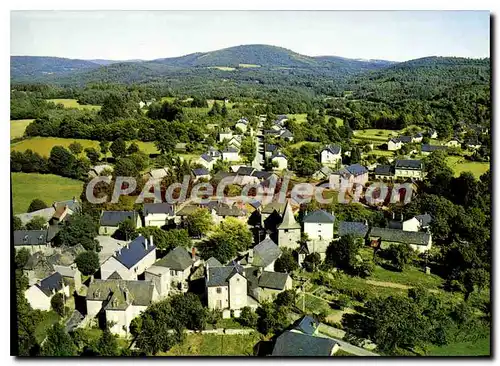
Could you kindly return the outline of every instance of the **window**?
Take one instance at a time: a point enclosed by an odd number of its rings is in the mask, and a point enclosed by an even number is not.
[[[176,274],[175,270],[170,270],[170,274],[171,276],[175,276]]]
[[[216,291],[217,291],[218,294],[222,293],[222,288],[220,287],[218,287]]]
[[[286,229],[284,231],[285,233],[289,233],[287,232],[290,230]]]

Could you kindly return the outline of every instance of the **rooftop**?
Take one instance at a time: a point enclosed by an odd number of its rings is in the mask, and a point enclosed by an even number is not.
[[[334,223],[335,219],[334,215],[323,210],[316,210],[307,214],[304,218],[303,222],[306,223]]]
[[[125,220],[130,219],[135,223],[138,216],[137,212],[133,211],[102,211],[100,219],[100,226],[107,226],[116,227]]]
[[[363,238],[367,235],[369,228],[365,223],[359,222],[354,222],[342,221],[339,223],[338,234],[340,236],[351,235],[354,237],[359,238]]]
[[[144,203],[143,212],[144,216],[146,216],[149,214],[166,214],[170,216],[174,216],[174,207],[172,204],[166,203]]]
[[[395,164],[395,168],[397,169],[416,170],[422,170],[423,168],[423,164],[421,160],[396,160]]]
[[[327,356],[331,356],[334,348],[337,343],[332,339],[330,338],[319,337],[306,334],[295,331],[284,331],[277,339],[271,356]]]
[[[380,237],[384,241],[403,243],[418,245],[427,245],[431,238],[431,234],[423,232],[417,232],[405,231],[396,229],[384,228],[373,227],[370,232],[369,237]]]
[[[165,257],[158,261],[153,265],[160,266],[169,268],[178,271],[183,271],[188,268],[193,264],[193,260],[189,252],[185,248],[181,247],[176,247],[168,253]]]
[[[145,257],[149,253],[156,249],[156,246],[151,243],[143,236],[139,236],[131,242],[125,246],[119,249],[114,255],[115,258],[126,267],[130,269],[132,267]]]

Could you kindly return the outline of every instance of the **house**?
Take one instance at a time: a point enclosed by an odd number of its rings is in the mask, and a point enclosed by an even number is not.
[[[79,290],[82,284],[81,281],[81,273],[78,269],[76,263],[69,266],[57,265],[52,266],[56,272],[60,273],[63,278],[64,282],[70,286],[73,286],[75,290]]]
[[[101,275],[101,279],[107,279],[116,272],[114,276],[126,280],[135,280],[148,268],[153,265],[156,259],[156,246],[154,245],[152,236],[148,239],[141,235],[118,250],[101,265],[100,269]]]
[[[145,177],[147,179],[161,180],[168,175],[168,167],[164,167],[164,168],[153,169],[146,174]]]
[[[293,142],[293,136],[292,132],[287,129],[282,129],[284,130],[281,130],[279,135],[280,139],[291,142],[292,140]]]
[[[424,214],[415,216],[407,220],[403,220],[402,215],[400,221],[395,221],[395,214],[393,214],[393,219],[389,223],[389,228],[395,229],[399,229],[405,231],[410,231],[417,232],[421,230],[428,230],[429,226],[432,221],[432,217],[426,213]]]
[[[323,166],[322,168],[315,172],[312,176],[313,179],[318,180],[324,180],[329,178],[331,174],[335,173],[334,172],[331,168],[327,166]]]
[[[235,128],[239,129],[244,133],[246,133],[248,126],[249,122],[245,117],[241,117],[237,122],[236,121]]]
[[[69,285],[65,284],[62,275],[56,272],[25,290],[25,297],[33,309],[37,309],[45,311],[49,311],[51,308],[51,300],[54,295],[58,293],[64,294],[64,296],[69,297]]]
[[[263,271],[262,268],[252,267],[243,268],[240,264],[233,262],[231,265],[214,267],[206,265],[205,279],[207,304],[209,309],[218,309],[223,311],[223,317],[228,318],[232,311],[235,317],[239,317],[242,308],[248,306],[254,309],[257,308],[259,301],[265,301],[274,299],[281,292],[292,288],[292,279],[289,274],[284,273]]]
[[[241,220],[246,221],[247,214],[245,209],[241,208],[235,203],[231,206],[222,202],[216,201],[211,201],[203,206],[209,208],[214,224],[218,224],[228,217],[233,217]]]
[[[168,269],[168,273],[162,280],[164,283],[168,277],[168,282],[167,286],[162,286],[161,289],[160,294],[165,295],[165,289],[167,292],[174,289],[184,292],[186,292],[188,288],[188,282],[192,269],[200,264],[200,259],[195,254],[195,249],[190,254],[187,249],[182,247],[177,247],[172,250],[164,257],[158,261],[145,272],[151,274],[156,269],[152,267],[162,267]]]
[[[446,146],[438,145],[423,144],[421,147],[421,151],[422,155],[428,155],[435,151],[444,151],[448,148]]]
[[[136,229],[142,227],[142,223],[140,217],[136,211],[101,211],[99,234],[102,235],[111,235],[115,233],[118,228],[120,224],[126,220],[131,220],[136,225]]]
[[[363,166],[359,164],[354,164],[343,168],[333,173],[330,177],[330,188],[335,189],[339,189],[342,185],[346,185],[350,186],[355,184],[359,184],[364,186],[368,181],[368,170]]]
[[[239,155],[239,151],[237,148],[233,147],[228,147],[222,151],[222,160],[229,161],[237,161],[241,160]]]
[[[201,179],[203,179],[207,181],[210,180],[211,176],[209,171],[205,168],[195,168],[197,169],[192,169],[192,175],[194,182],[196,182]]]
[[[220,153],[219,152],[219,156],[215,157],[210,155],[206,153],[204,155],[203,153],[197,161],[196,159],[196,163],[200,165],[201,165],[207,169],[212,170],[215,163],[220,157]]]
[[[88,288],[86,300],[87,315],[90,319],[103,313],[106,323],[111,323],[110,331],[115,334],[122,336],[128,336],[131,321],[145,311],[149,305],[158,300],[159,296],[153,282],[147,281],[112,279],[101,280],[97,279],[92,282]]]
[[[225,140],[229,140],[232,138],[233,134],[233,133],[229,128],[225,128],[227,129],[223,129],[220,133],[219,131],[219,142],[221,142]]]
[[[303,220],[304,228],[304,232],[308,237],[309,240],[322,240],[331,241],[333,238],[333,231],[335,219],[334,215],[323,210],[316,210],[309,213],[305,216]]]
[[[296,329],[284,331],[281,335],[277,337],[272,353],[272,356],[281,357],[301,357],[308,356],[310,357],[333,356],[340,348],[339,344],[334,340],[330,338],[312,335],[302,332]]]
[[[341,147],[337,145],[329,145],[327,146],[321,150],[320,155],[320,162],[323,164],[329,165],[334,167],[337,168],[339,167],[342,161],[341,151]]]
[[[387,146],[389,151],[394,151],[399,150],[401,149],[403,144],[401,140],[398,138],[392,138],[388,140]]]
[[[252,266],[261,268],[266,271],[274,272],[274,265],[276,260],[281,256],[282,252],[278,246],[273,240],[267,237],[252,249],[249,250],[249,258],[248,262],[252,264]]]
[[[283,211],[282,222],[277,226],[278,232],[278,243],[280,247],[295,249],[299,246],[299,243],[301,235],[301,228],[300,224],[296,222],[289,199],[287,201]]]
[[[45,219],[48,225],[56,225],[66,220],[73,214],[81,209],[81,205],[74,196],[72,200],[61,201],[55,202],[49,207],[39,210],[28,213],[25,213],[16,215],[21,221],[24,226],[29,222],[36,217],[41,217]]]
[[[304,315],[299,321],[295,328],[295,330],[299,331],[302,333],[310,335],[317,335],[318,333],[320,322],[316,319],[311,316],[307,315]]]
[[[459,147],[461,146],[461,142],[460,142],[459,138],[455,137],[453,137],[445,143],[445,146],[450,147]]]
[[[42,251],[46,250],[49,246],[47,238],[47,229],[43,230],[16,230],[13,232],[14,246],[15,249],[19,249],[24,248],[28,249],[32,251]]]
[[[278,148],[277,145],[273,144],[264,144],[264,152],[265,158],[269,158],[276,152]]]
[[[424,177],[424,168],[423,164],[421,160],[396,160],[395,164],[394,173],[394,178],[409,178],[418,180],[422,180]]]
[[[338,236],[340,237],[350,235],[356,239],[365,239],[367,235],[369,230],[369,226],[365,223],[361,222],[357,222],[341,221],[338,228]]]
[[[288,160],[286,156],[280,152],[275,152],[271,157],[271,162],[272,162],[277,164],[277,168],[276,166],[275,169],[280,170],[286,170],[288,166]]]
[[[482,145],[481,144],[477,139],[472,139],[465,142],[467,148],[469,149],[476,150],[480,149]]]
[[[111,165],[105,164],[100,164],[102,165],[97,165],[93,166],[89,172],[88,171],[88,175],[90,178],[94,178],[98,176],[101,176],[103,173],[108,172],[110,173],[113,172],[113,168]],[[111,174],[107,174],[107,176],[111,176]]]
[[[175,214],[174,205],[167,203],[143,203],[143,214],[146,228],[148,226],[155,226],[160,228],[171,223],[175,219]]]
[[[382,249],[386,249],[391,245],[404,245],[409,244],[411,248],[420,253],[430,250],[432,246],[432,237],[430,233],[422,232],[406,231],[397,229],[373,227],[369,234],[369,238],[373,247],[377,247]]]
[[[428,136],[432,139],[436,139],[438,138],[438,134],[436,130],[434,129],[429,129],[427,133]]]
[[[392,180],[394,177],[394,168],[390,165],[377,165],[374,171],[375,180],[376,179],[385,181],[388,180]]]
[[[410,142],[414,143],[418,143],[422,142],[423,138],[423,134],[419,132],[417,133],[412,137],[412,141]]]
[[[229,141],[228,142],[227,146],[232,147],[239,149],[240,149],[242,141],[242,136],[240,135],[233,135]]]

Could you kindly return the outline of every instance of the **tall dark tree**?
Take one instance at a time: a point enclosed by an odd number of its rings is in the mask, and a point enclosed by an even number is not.
[[[126,144],[124,140],[120,138],[119,138],[114,141],[113,142],[110,147],[110,150],[112,154],[115,159],[122,157],[126,155]]]
[[[28,208],[27,212],[29,213],[43,209],[47,208],[48,207],[46,203],[40,199],[36,199],[32,200]]]

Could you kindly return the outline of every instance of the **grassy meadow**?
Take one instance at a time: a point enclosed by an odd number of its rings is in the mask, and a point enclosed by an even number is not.
[[[36,198],[42,199],[47,205],[51,204],[55,201],[67,200],[73,198],[73,196],[79,197],[82,191],[83,183],[81,181],[50,174],[26,173],[11,173],[12,185],[12,192],[13,210],[14,214],[22,213],[26,212],[32,200]]]
[[[12,139],[16,138],[21,137],[23,136],[26,128],[30,123],[34,121],[34,119],[23,119],[21,120],[10,120],[10,138]]]
[[[483,174],[487,172],[490,168],[490,162],[477,162],[465,160],[463,157],[457,156],[448,156],[447,159],[448,164],[453,171],[455,176],[459,176],[462,172],[469,171],[477,178],[478,178]]]
[[[260,340],[260,335],[256,332],[249,335],[229,335],[207,334],[191,334],[187,335],[186,340],[181,344],[176,345],[167,352],[159,355],[166,356],[249,356],[253,356],[253,348]]]
[[[66,108],[86,109],[93,110],[100,110],[102,106],[94,105],[80,105],[76,99],[48,99],[47,102],[52,102],[56,104],[63,104],[65,109]]]

